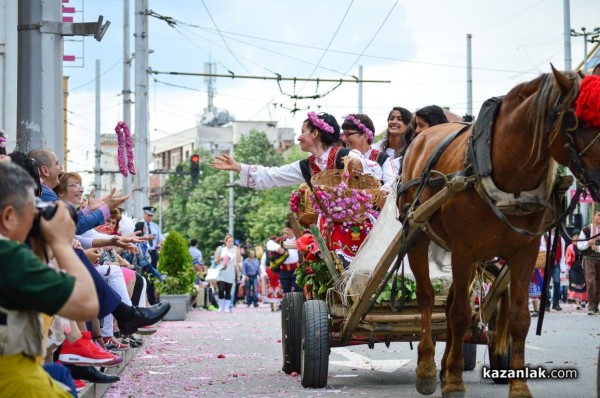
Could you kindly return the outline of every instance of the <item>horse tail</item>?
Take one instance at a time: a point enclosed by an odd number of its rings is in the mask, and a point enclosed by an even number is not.
[[[495,341],[495,354],[500,355],[505,355],[508,351],[510,337],[509,328],[509,323],[510,301],[508,292],[505,292],[500,299],[498,315],[496,320]]]

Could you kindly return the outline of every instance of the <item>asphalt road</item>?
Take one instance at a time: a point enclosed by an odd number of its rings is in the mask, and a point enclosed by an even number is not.
[[[159,332],[146,340],[145,347],[122,373],[120,382],[114,384],[104,397],[273,397],[277,396],[294,397],[421,397],[415,389],[416,345],[412,351],[408,343],[392,343],[389,348],[379,343],[372,350],[364,346],[334,348],[330,357],[327,387],[320,389],[305,389],[300,385],[300,375],[290,376],[282,372],[280,312],[272,313],[264,304],[257,309],[238,305],[232,314],[193,310],[185,322],[163,322],[159,327]],[[600,317],[588,316],[583,312],[578,313],[570,306],[560,313],[547,313],[542,336],[535,336],[535,322],[531,327],[526,346],[526,359],[531,367],[542,366],[547,369],[564,368],[578,369],[577,380],[530,380],[529,385],[535,397],[596,397],[596,376],[598,349],[600,342]],[[492,381],[482,379],[482,366],[489,364],[486,346],[478,346],[477,369],[463,373],[469,397],[508,397],[508,385],[495,385]],[[436,361],[438,365],[443,353],[444,343],[438,343],[436,350]],[[441,397],[439,385],[432,397]]]

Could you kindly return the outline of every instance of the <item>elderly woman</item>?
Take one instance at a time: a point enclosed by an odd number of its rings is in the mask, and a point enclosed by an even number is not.
[[[302,125],[302,131],[298,139],[301,149],[311,154],[308,158],[279,167],[266,167],[258,165],[241,164],[225,153],[215,157],[212,166],[221,170],[235,171],[240,174],[239,185],[259,189],[289,186],[294,186],[305,182],[312,189],[311,178],[324,170],[343,169],[344,165],[343,159],[347,156],[349,168],[354,171],[373,176],[381,180],[383,175],[381,166],[377,162],[365,158],[359,150],[344,148],[334,145],[340,140],[340,128],[335,118],[331,114],[309,112],[306,119]],[[331,237],[329,241],[330,249],[334,250],[343,258],[350,261],[371,228],[359,227],[354,228],[348,223],[343,226],[344,234],[354,241],[352,245],[346,245],[342,239],[332,237],[332,229],[342,229],[342,225],[338,223],[325,223],[321,216],[320,228],[323,234]],[[356,234],[360,234],[360,238],[356,238]]]

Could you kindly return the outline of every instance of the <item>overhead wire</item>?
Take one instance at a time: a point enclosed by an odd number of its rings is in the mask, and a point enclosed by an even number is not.
[[[353,4],[354,0],[351,0],[335,31],[326,47],[323,51],[319,59],[310,73],[308,78],[312,78],[312,77],[315,72],[319,67],[321,63],[331,46],[338,33],[346,18]],[[305,82],[302,89],[300,91],[305,87],[307,83]]]
[[[346,74],[350,72],[361,58],[366,51],[370,46],[377,36],[389,18],[399,1],[400,0],[396,0],[388,13],[374,34],[363,50],[352,64],[348,69],[346,72]]]
[[[221,33],[219,28],[206,5],[204,0],[202,0],[202,4],[204,7],[213,24],[219,33],[225,45],[230,53],[233,57],[242,67],[246,72],[250,74],[251,73],[246,67],[243,63],[241,63],[237,56],[230,48],[226,41],[224,36]]]
[[[304,44],[294,43],[251,35],[221,30],[221,32],[227,39],[237,41],[243,44],[249,45],[262,50],[282,56],[307,64],[314,65],[313,63],[272,50],[266,48],[261,46],[226,35],[225,34],[236,36],[246,37],[252,39],[314,50],[323,51],[325,48]],[[360,56],[364,58],[377,59],[421,65],[435,66],[462,69],[466,69],[465,64],[454,64],[419,61],[410,60],[386,56],[373,55],[342,50],[329,49],[329,52],[344,55],[353,55]],[[475,70],[508,73],[526,73],[522,71],[502,69],[475,67],[471,68]],[[178,25],[183,25],[216,34],[214,29],[188,23],[174,19]],[[332,69],[320,66],[320,69],[326,70],[346,76],[350,76],[348,74]],[[197,36],[204,38],[203,36]],[[191,34],[197,35],[196,33]]]
[[[95,82],[97,80],[96,76],[94,79],[87,82],[81,85],[74,88],[69,89],[69,92],[72,92],[76,90],[86,86],[90,84]],[[120,64],[123,58],[121,57],[112,66],[100,74],[99,77],[100,77],[107,73],[114,68],[119,64]]]

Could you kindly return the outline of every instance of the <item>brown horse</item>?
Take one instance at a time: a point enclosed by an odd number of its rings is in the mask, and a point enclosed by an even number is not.
[[[599,200],[600,172],[600,123],[582,119],[580,111],[574,112],[578,96],[584,97],[581,75],[571,72],[561,73],[552,68],[552,73],[542,75],[534,80],[514,87],[500,102],[488,141],[491,180],[500,191],[518,196],[523,192],[544,188],[539,207],[504,209],[505,222],[493,212],[490,205],[479,193],[481,186],[479,179],[472,187],[452,197],[436,212],[408,255],[411,268],[416,278],[418,302],[421,318],[422,336],[418,347],[417,390],[423,394],[432,394],[436,388],[436,370],[431,332],[431,318],[434,295],[428,271],[428,247],[431,240],[451,249],[453,283],[447,302],[448,338],[441,368],[443,397],[465,397],[466,388],[462,378],[463,364],[463,338],[471,322],[469,288],[478,262],[496,257],[504,258],[510,269],[510,300],[500,308],[497,343],[499,349],[508,347],[508,333],[512,337],[511,370],[525,367],[524,348],[530,322],[528,307],[528,290],[540,244],[540,234],[556,214],[546,200],[554,185],[545,182],[555,175],[556,163],[569,167],[576,177],[589,188],[595,199]],[[416,205],[425,201],[441,189],[427,184],[419,198],[415,198],[419,189],[408,182],[420,179],[424,167],[442,140],[464,126],[454,122],[429,128],[414,140],[404,160],[398,205],[402,212],[417,199]],[[472,170],[472,159],[466,153],[472,133],[470,129],[454,139],[443,152],[433,169],[447,175],[462,170]],[[530,397],[531,393],[524,379],[510,380],[510,397]],[[600,87],[596,85],[591,97],[598,101]],[[534,234],[516,233],[515,227],[530,231]]]

